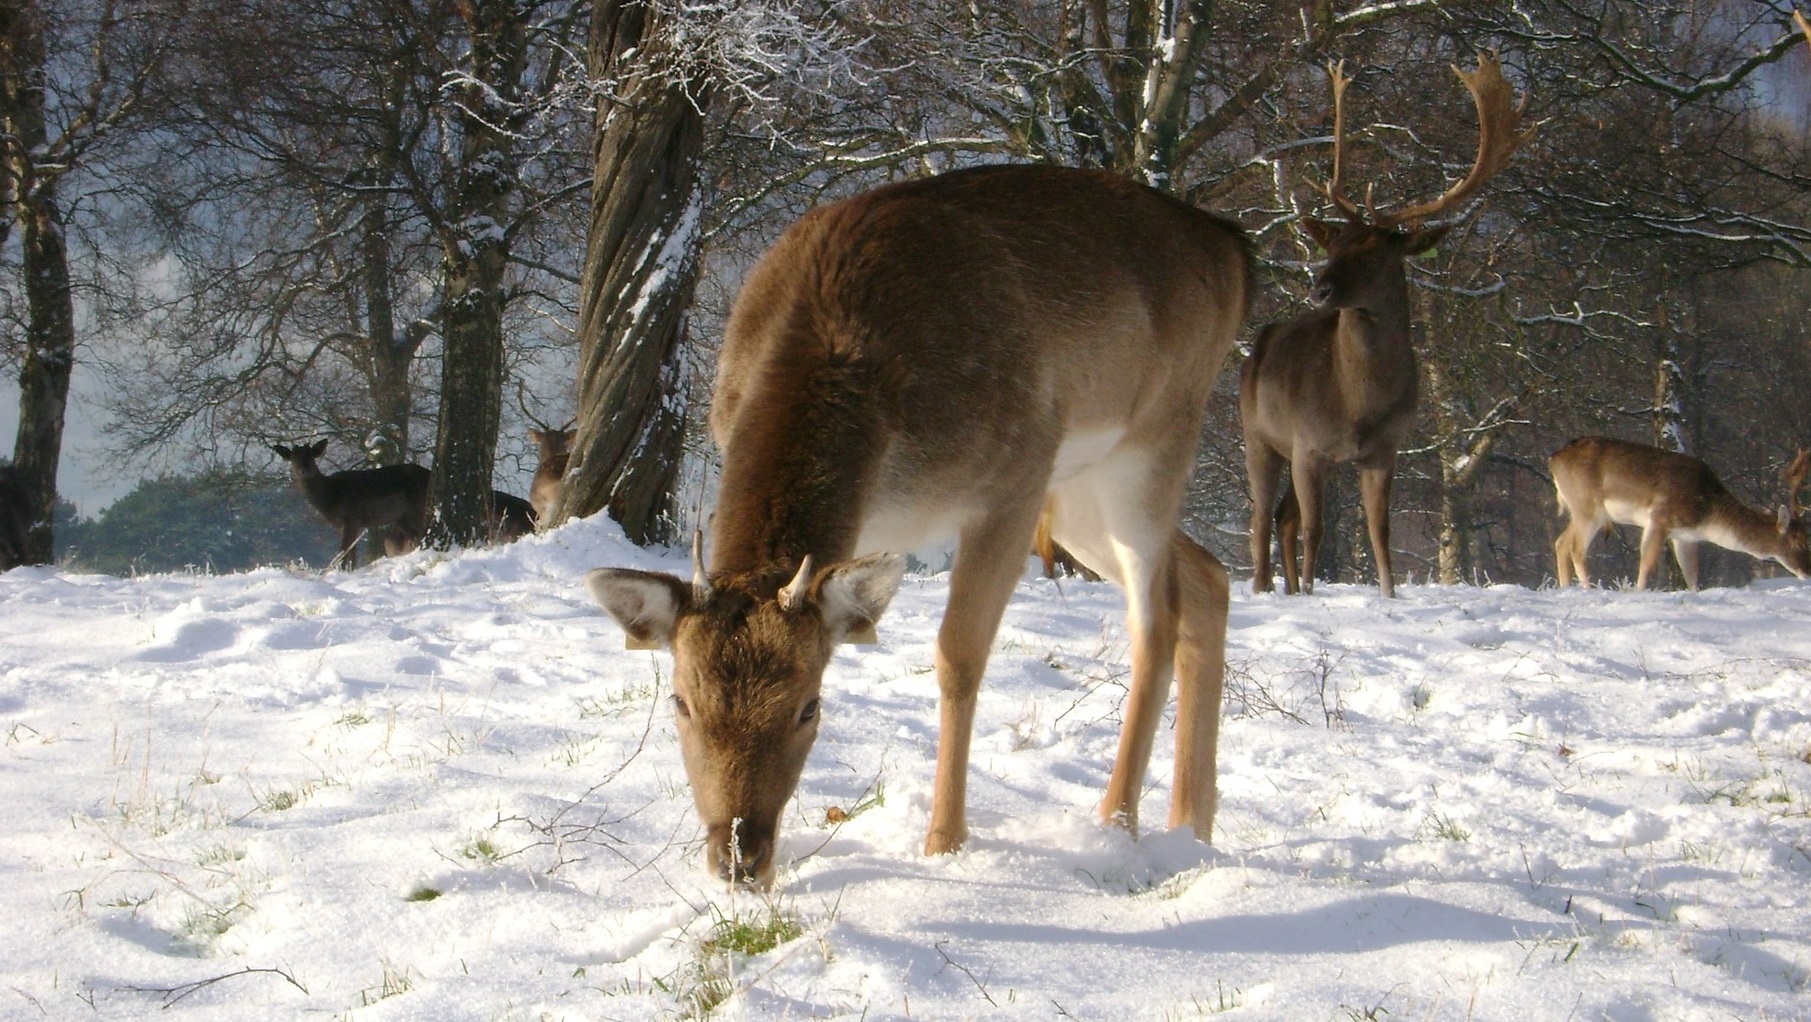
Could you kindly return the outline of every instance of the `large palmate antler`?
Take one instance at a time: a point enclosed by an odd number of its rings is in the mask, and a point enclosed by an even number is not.
[[[1506,165],[1510,156],[1535,132],[1536,126],[1522,127],[1522,113],[1527,101],[1515,105],[1512,86],[1502,77],[1500,63],[1495,53],[1479,53],[1477,70],[1469,74],[1455,66],[1454,71],[1473,96],[1479,119],[1479,145],[1474,163],[1467,175],[1437,198],[1380,217],[1371,206],[1368,193],[1365,208],[1370,214],[1372,227],[1385,228],[1404,226],[1415,228],[1441,214],[1463,205]],[[1359,206],[1343,193],[1340,183],[1343,160],[1343,96],[1350,79],[1343,72],[1343,63],[1328,66],[1334,105],[1333,172],[1326,184],[1316,186],[1349,221],[1366,222]]]

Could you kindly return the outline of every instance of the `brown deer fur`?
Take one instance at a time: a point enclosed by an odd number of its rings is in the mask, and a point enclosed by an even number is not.
[[[1331,468],[1348,462],[1358,467],[1362,501],[1382,595],[1394,595],[1388,511],[1396,455],[1414,420],[1418,396],[1418,369],[1411,334],[1405,261],[1436,246],[1451,225],[1425,226],[1428,220],[1467,202],[1533,132],[1520,126],[1520,112],[1493,56],[1482,54],[1475,73],[1457,72],[1473,97],[1479,120],[1479,154],[1466,176],[1436,199],[1385,215],[1362,210],[1339,189],[1343,144],[1343,92],[1349,81],[1338,66],[1330,69],[1334,103],[1334,171],[1322,191],[1346,219],[1342,225],[1304,217],[1302,227],[1328,255],[1313,287],[1321,308],[1263,330],[1241,372],[1240,403],[1251,497],[1250,539],[1255,593],[1273,588],[1270,554],[1272,514],[1278,527],[1286,593],[1311,591],[1323,526],[1323,489]],[[1286,466],[1290,473],[1278,500],[1279,478]],[[1301,566],[1297,570],[1296,537],[1301,535]]]
[[[1585,561],[1591,544],[1613,523],[1639,525],[1642,531],[1636,588],[1647,589],[1669,543],[1689,589],[1698,590],[1700,540],[1780,563],[1799,578],[1811,577],[1811,556],[1805,524],[1796,516],[1796,480],[1789,480],[1788,503],[1773,514],[1746,506],[1731,495],[1706,463],[1692,456],[1606,437],[1590,436],[1570,442],[1550,456],[1549,465],[1560,507],[1567,512],[1570,521],[1555,542],[1557,585],[1568,586],[1575,572],[1581,586],[1591,585]]]
[[[1169,822],[1210,838],[1227,596],[1224,569],[1176,528],[1206,400],[1246,312],[1251,269],[1241,229],[1153,190],[1106,174],[1050,167],[995,166],[887,186],[805,214],[750,271],[727,326],[710,421],[724,461],[708,566],[691,583],[666,574],[600,568],[587,577],[590,590],[632,637],[672,646],[679,736],[714,870],[728,879],[770,884],[778,825],[819,725],[820,683],[834,643],[862,632],[883,613],[901,580],[902,553],[952,535],[958,544],[935,658],[941,701],[936,783],[925,852],[952,852],[966,839],[965,782],[977,693],[999,618],[1021,574],[1047,494],[1051,537],[1127,590],[1133,670],[1118,754],[1100,814],[1133,828],[1147,761],[1173,672],[1179,680],[1176,771]]]
[[[535,428],[529,430],[529,435],[538,447],[538,461],[532,480],[529,495],[537,528],[544,529],[550,524],[552,511],[560,496],[564,476],[570,461],[570,449],[577,432],[572,429]]]
[[[386,553],[394,555],[414,548],[427,530],[429,470],[419,465],[408,464],[322,473],[316,462],[326,449],[326,439],[311,445],[292,448],[274,444],[271,449],[290,464],[293,479],[311,507],[340,532],[338,561],[348,568],[356,567],[355,543],[367,531],[382,538]]]

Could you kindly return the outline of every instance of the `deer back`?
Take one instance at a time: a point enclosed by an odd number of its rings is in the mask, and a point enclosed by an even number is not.
[[[1237,226],[1137,184],[1102,173],[1042,167],[1004,166],[968,170],[882,188],[812,212],[788,230],[749,275],[726,329],[710,424],[725,457],[711,563],[713,573],[768,569],[782,580],[805,552],[836,560],[870,549],[914,549],[972,511],[1043,489],[1063,447],[1154,437],[1174,427],[1173,409],[1200,410],[1245,310],[1248,267],[1243,233]]]

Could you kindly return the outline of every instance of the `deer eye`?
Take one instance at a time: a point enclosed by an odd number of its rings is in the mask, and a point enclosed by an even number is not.
[[[815,698],[806,703],[800,713],[798,722],[802,725],[812,722],[817,718],[820,706],[820,700]]]
[[[688,705],[683,697],[676,694],[672,696],[672,698],[676,715],[681,718],[688,719],[692,716]]]

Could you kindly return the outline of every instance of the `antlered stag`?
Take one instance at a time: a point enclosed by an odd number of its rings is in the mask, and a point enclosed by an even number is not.
[[[1225,569],[1177,527],[1208,394],[1246,312],[1250,279],[1248,247],[1241,228],[1149,188],[1102,173],[1043,166],[991,166],[887,186],[805,214],[749,272],[726,329],[710,422],[724,460],[707,570],[695,551],[694,579],[606,567],[588,575],[589,590],[634,640],[673,648],[677,730],[713,870],[731,882],[772,883],[777,827],[820,726],[822,677],[835,644],[867,632],[895,596],[907,552],[951,535],[958,541],[936,652],[941,727],[926,854],[954,851],[966,838],[965,790],[971,730],[990,643],[1025,563],[1047,495],[1051,537],[1126,590],[1133,674],[1117,754],[1100,815],[1135,828],[1141,786],[1173,670],[1179,690],[1170,824],[1211,837],[1227,599]]]
[[[1305,217],[1301,225],[1328,256],[1313,285],[1320,309],[1264,328],[1241,372],[1240,403],[1251,497],[1250,537],[1254,593],[1272,590],[1271,527],[1274,512],[1287,593],[1311,591],[1322,530],[1325,477],[1334,465],[1352,463],[1358,466],[1362,501],[1382,595],[1393,596],[1388,509],[1396,455],[1414,419],[1418,396],[1418,365],[1412,342],[1405,260],[1434,248],[1452,224],[1429,225],[1429,221],[1468,202],[1533,132],[1521,127],[1521,113],[1493,55],[1480,55],[1475,73],[1457,72],[1476,103],[1480,141],[1474,163],[1465,177],[1436,199],[1379,217],[1368,205],[1364,211],[1342,191],[1344,92],[1350,81],[1339,66],[1331,67],[1334,118],[1332,174],[1320,190],[1344,217],[1344,225]],[[1279,502],[1279,478],[1286,465],[1290,475]],[[1299,574],[1295,548],[1298,530],[1302,546]]]
[[[335,560],[348,568],[357,567],[355,544],[367,530],[382,536],[386,552],[394,555],[414,548],[427,530],[429,470],[419,465],[408,464],[322,473],[316,462],[328,446],[325,439],[311,445],[292,447],[274,445],[270,448],[290,465],[293,479],[312,508],[339,530],[339,554]]]
[[[1567,586],[1575,572],[1581,586],[1591,585],[1585,561],[1591,544],[1611,523],[1639,525],[1642,531],[1636,588],[1646,590],[1669,542],[1689,589],[1698,590],[1700,540],[1780,563],[1799,578],[1811,577],[1811,556],[1805,524],[1798,517],[1797,490],[1811,466],[1811,459],[1802,450],[1785,475],[1788,502],[1773,514],[1746,506],[1731,495],[1706,463],[1694,457],[1628,441],[1592,436],[1572,441],[1550,456],[1549,466],[1560,505],[1570,518],[1555,544],[1557,584]]]

